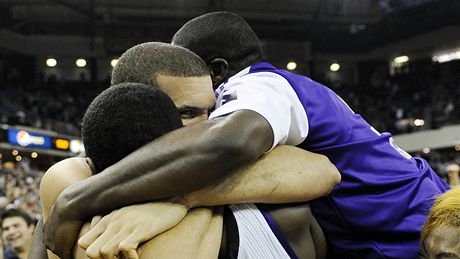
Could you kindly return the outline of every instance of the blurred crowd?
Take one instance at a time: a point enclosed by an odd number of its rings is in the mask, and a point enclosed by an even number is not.
[[[41,217],[41,206],[39,192],[39,185],[44,172],[33,168],[29,159],[26,158],[17,163],[0,161],[0,217],[1,227],[0,250],[0,258],[7,259],[13,259],[26,258],[29,248],[32,236],[36,223]]]
[[[25,158],[21,161],[16,163],[8,162],[0,162],[0,170],[1,174],[0,179],[0,212],[5,210],[14,208],[23,210],[28,212],[33,218],[38,219],[41,217],[41,208],[39,194],[39,184],[44,172],[30,166],[30,160]]]
[[[447,125],[460,123],[460,112],[454,112],[460,108],[460,76],[441,77],[435,74],[431,71],[424,70],[420,71],[407,71],[392,75],[388,74],[372,79],[370,83],[353,85],[330,84],[332,89],[344,99],[356,113],[360,114],[372,125],[380,132],[390,132],[394,135],[408,133],[421,130],[434,129]],[[417,126],[416,119],[423,120],[423,122],[419,121]]]
[[[89,82],[82,81],[74,82],[67,82],[54,76],[38,80],[28,80],[20,75],[14,67],[0,66],[4,71],[0,73],[0,123],[12,125],[22,125],[42,129],[51,130],[63,134],[75,136],[80,136],[80,126],[82,117],[86,108],[91,101],[103,89],[98,85],[109,84],[104,82],[96,85]]]
[[[360,114],[380,132],[388,131],[394,134],[407,133],[418,130],[439,128],[444,125],[460,123],[460,113],[454,111],[460,109],[460,77],[451,77],[447,79],[436,76],[429,71],[408,72],[389,75],[370,80],[370,83],[352,85],[329,82],[325,83],[339,94],[350,106],[353,110]],[[107,86],[108,82],[100,82],[96,85],[89,82],[66,82],[53,77],[31,81],[21,76],[17,70],[0,62],[0,124],[21,125],[54,131],[63,134],[75,136],[80,136],[81,119],[86,108],[92,99]],[[9,209],[17,209],[25,211],[35,219],[40,218],[41,210],[39,195],[39,184],[44,172],[31,166],[30,160],[26,158],[19,162],[7,162],[0,160],[0,213]],[[459,185],[460,181],[458,177],[460,158],[459,152],[441,152],[433,151],[429,154],[414,154],[426,158],[432,166],[444,180],[452,185]],[[416,126],[415,119],[424,119],[423,125]]]
[[[447,78],[436,75],[428,65],[425,69],[414,69],[401,72],[393,75],[376,76],[368,82],[354,85],[341,83],[324,82],[331,88],[339,94],[350,106],[354,111],[360,114],[378,130],[382,132],[388,131],[394,134],[408,133],[419,130],[434,129],[450,123],[460,123],[460,113],[454,111],[460,107],[460,76]],[[12,67],[6,66],[0,66],[0,84],[0,123],[13,125],[17,124],[55,131],[64,134],[78,136],[82,116],[89,102],[101,91],[109,85],[108,81],[95,84],[86,81],[70,82],[51,76],[45,79],[31,81],[24,78]],[[422,125],[415,125],[415,119],[423,119]]]

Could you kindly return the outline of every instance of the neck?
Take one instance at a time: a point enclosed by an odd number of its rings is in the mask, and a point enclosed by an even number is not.
[[[241,71],[247,67],[243,67],[245,68],[237,69],[238,70],[233,69],[229,69],[227,78],[229,78],[233,76]]]
[[[213,81],[213,85],[214,89],[215,89],[221,85],[224,81],[240,72],[241,71],[247,67],[243,67],[243,68],[237,70],[228,68],[228,72],[225,78],[219,81]]]

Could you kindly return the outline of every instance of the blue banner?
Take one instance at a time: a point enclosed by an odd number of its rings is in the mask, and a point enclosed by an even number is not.
[[[19,145],[25,147],[30,147],[49,148],[53,148],[52,142],[52,138],[49,136],[42,135],[33,133],[23,130],[15,130],[9,129],[8,132],[8,141],[10,144]]]

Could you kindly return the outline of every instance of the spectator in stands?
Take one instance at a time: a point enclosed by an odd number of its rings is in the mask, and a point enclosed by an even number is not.
[[[35,228],[35,222],[31,216],[24,212],[20,210],[14,209],[10,209],[2,213],[0,217],[2,233],[2,237],[5,243],[5,259],[10,259],[14,258],[25,259],[27,258],[32,237],[33,232]],[[13,256],[8,247],[9,246],[17,257],[13,257]]]
[[[423,227],[421,249],[420,254],[422,258],[460,258],[460,188],[457,187],[441,195],[435,202]]]
[[[460,185],[459,172],[460,174],[460,166],[457,164],[449,164],[446,169],[448,176],[449,184],[452,186],[456,186]]]

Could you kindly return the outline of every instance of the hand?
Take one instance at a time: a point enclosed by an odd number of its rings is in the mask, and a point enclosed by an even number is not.
[[[187,213],[187,209],[184,205],[164,202],[156,202],[129,206],[116,210],[100,219],[86,234],[79,239],[78,245],[86,250],[86,255],[92,259],[112,259],[117,258],[118,253],[122,253],[126,259],[137,259],[139,258],[136,250],[140,243],[147,241],[178,224],[184,218]]]
[[[44,229],[44,238],[45,246],[51,251],[62,259],[72,259],[73,255],[73,248],[78,235],[83,223],[82,221],[74,219],[64,213],[63,213],[56,205],[52,207],[51,213],[45,224]]]

